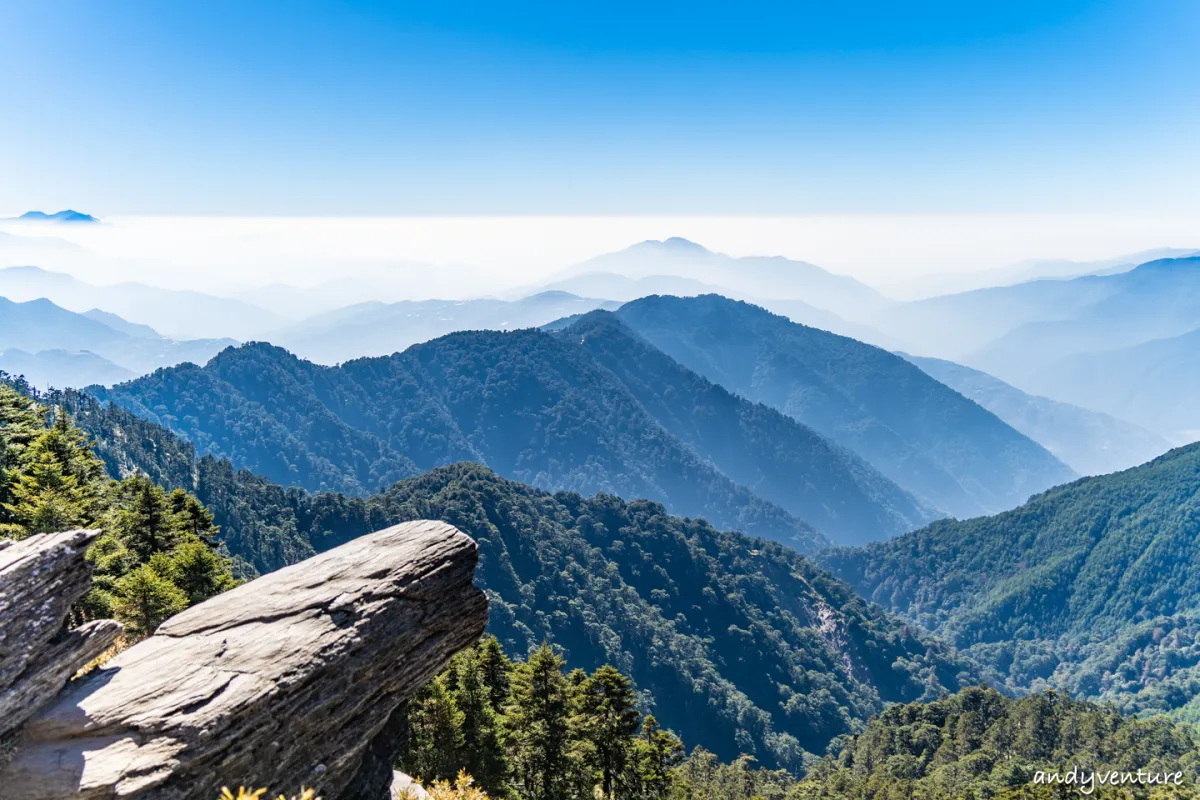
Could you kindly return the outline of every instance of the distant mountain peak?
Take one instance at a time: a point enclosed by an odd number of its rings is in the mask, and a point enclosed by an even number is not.
[[[529,301],[552,301],[575,300],[582,299],[579,296],[567,291],[551,289],[527,296],[524,300]]]
[[[19,217],[20,220],[29,221],[67,222],[72,223],[99,223],[98,218],[82,212],[67,209],[49,214],[41,211],[30,211],[23,214]]]
[[[1149,261],[1141,264],[1134,268],[1131,273],[1165,272],[1170,271],[1188,270],[1200,268],[1200,255],[1191,255],[1191,256],[1172,258],[1165,258]]]
[[[630,250],[661,250],[681,254],[711,254],[712,252],[703,246],[681,237],[671,237],[665,240],[647,240],[632,246]]]

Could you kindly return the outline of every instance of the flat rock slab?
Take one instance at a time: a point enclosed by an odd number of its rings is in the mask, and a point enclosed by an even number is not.
[[[367,536],[219,595],[168,620],[156,633],[67,690],[26,724],[16,754],[0,774],[5,800],[53,800],[57,798],[143,798],[147,800],[215,799],[221,786],[264,786],[289,795],[311,786],[327,800],[340,800],[357,775],[365,751],[403,700],[438,672],[453,654],[479,638],[486,623],[487,599],[472,583],[477,557],[476,543],[453,527],[441,522],[420,521],[401,524]]]

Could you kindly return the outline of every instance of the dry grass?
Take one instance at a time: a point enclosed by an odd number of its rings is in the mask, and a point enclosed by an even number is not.
[[[225,787],[221,791],[218,800],[262,800],[269,790],[265,788],[251,790],[245,787],[239,787],[235,795],[229,788]],[[279,794],[275,800],[321,800],[312,789],[303,789],[300,795],[289,798]]]
[[[131,647],[141,639],[127,637],[123,635],[117,637],[113,645],[86,664],[74,675],[72,679],[79,679],[94,670],[104,665],[118,654]]]

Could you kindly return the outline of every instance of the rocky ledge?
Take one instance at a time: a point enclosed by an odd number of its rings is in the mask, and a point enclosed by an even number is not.
[[[222,785],[270,786],[273,792],[296,793],[302,786],[316,788],[324,800],[374,800],[388,797],[403,700],[440,670],[452,654],[480,637],[486,621],[486,598],[472,583],[477,554],[475,543],[452,526],[422,520],[389,528],[253,581],[192,608],[169,620],[153,635],[72,685],[24,724],[14,756],[0,773],[5,800],[50,800],[60,798],[213,799]]]
[[[92,622],[68,631],[65,625],[71,606],[90,589],[92,569],[84,554],[87,547],[100,531],[78,530],[60,533],[36,536],[18,542],[0,541],[0,743],[11,737],[23,723],[57,695],[73,674],[112,645],[122,627],[112,619]]]

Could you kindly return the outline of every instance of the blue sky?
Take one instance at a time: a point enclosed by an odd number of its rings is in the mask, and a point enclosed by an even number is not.
[[[6,79],[0,105],[0,212],[69,206],[99,214],[842,214],[980,212],[1172,212],[1200,209],[1200,67],[1193,51],[1200,32],[1200,3],[1189,0],[947,2],[525,3],[88,2],[16,0],[0,5],[0,66]]]

